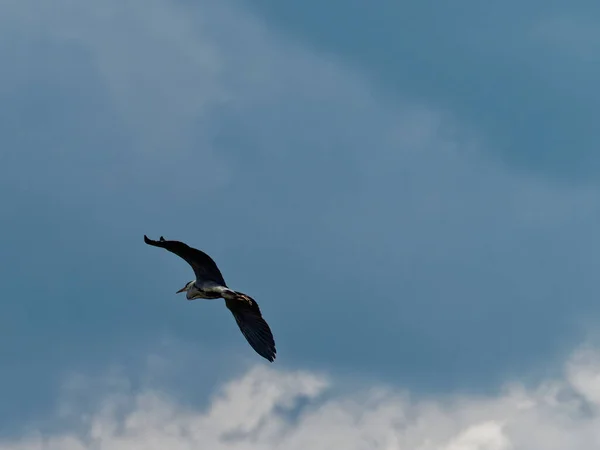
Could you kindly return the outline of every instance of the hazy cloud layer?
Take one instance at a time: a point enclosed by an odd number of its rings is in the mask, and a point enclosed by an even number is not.
[[[225,2],[110,1],[104,2],[13,0],[0,4],[0,88],[0,133],[5,141],[0,152],[0,214],[6,239],[0,256],[4,285],[0,330],[10,338],[0,340],[0,415],[14,421],[38,413],[52,393],[53,381],[72,368],[92,371],[113,363],[137,365],[147,349],[165,336],[204,345],[198,377],[216,378],[228,369],[254,357],[228,312],[220,302],[187,302],[173,293],[192,277],[184,262],[143,245],[142,234],[181,239],[212,254],[232,286],[255,296],[276,335],[280,368],[320,368],[397,382],[416,390],[492,387],[509,373],[546,363],[578,336],[581,316],[597,322],[600,201],[595,186],[564,184],[512,170],[487,158],[496,141],[459,110],[439,106],[435,95],[405,99],[366,76],[367,69],[295,40],[249,9]],[[202,390],[200,380],[180,377],[192,396]],[[498,82],[497,95],[512,102],[527,83],[504,95]],[[515,151],[527,150],[531,142],[515,140]],[[485,54],[487,40],[470,39]],[[445,86],[453,96],[461,92]]]
[[[600,97],[596,86],[600,71],[597,63],[600,10],[598,3],[586,0],[576,4],[541,0],[508,0],[492,4],[471,0],[465,0],[460,11],[453,3],[377,1],[375,7],[370,3],[333,0],[325,4],[318,0],[307,0],[301,3],[285,3],[272,0],[253,0],[249,2],[269,18],[270,23],[321,50],[332,51],[368,71],[379,89],[392,99],[417,98],[443,107],[462,117],[492,140],[495,144],[484,149],[487,155],[512,167],[545,177],[566,180],[571,183],[599,183],[600,163],[595,119]]]
[[[0,450],[123,450],[148,449],[193,450],[260,450],[281,449],[292,450],[341,448],[349,450],[588,450],[600,445],[600,352],[589,348],[575,353],[565,365],[563,376],[557,379],[548,379],[534,387],[527,388],[518,383],[509,384],[495,396],[453,396],[421,398],[399,390],[381,386],[363,386],[353,392],[334,390],[336,380],[313,373],[257,367],[221,386],[205,409],[197,410],[178,403],[163,392],[150,389],[132,393],[126,379],[110,378],[111,393],[100,400],[95,408],[87,410],[77,406],[76,396],[90,387],[85,378],[70,381],[65,388],[65,401],[60,411],[63,420],[71,421],[70,430],[40,434],[34,431],[14,440],[0,443]]]

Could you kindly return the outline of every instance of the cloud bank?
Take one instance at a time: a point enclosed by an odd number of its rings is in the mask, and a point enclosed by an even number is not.
[[[234,284],[256,296],[274,328],[283,363],[379,376],[414,387],[475,386],[546,359],[573,333],[576,317],[596,318],[600,243],[596,238],[600,207],[597,187],[564,185],[516,172],[487,160],[482,148],[495,146],[454,111],[439,112],[435,99],[418,105],[393,96],[354,66],[295,41],[234,3],[145,1],[90,3],[13,0],[2,3],[0,49],[7,62],[2,73],[4,152],[0,152],[1,196],[6,197],[9,225],[2,257],[6,259],[7,299],[20,298],[32,272],[51,302],[5,301],[0,325],[11,338],[0,344],[5,366],[17,369],[0,373],[0,411],[14,419],[18,407],[48,391],[49,375],[76,364],[86,366],[124,360],[164,329],[229,356],[231,348],[246,356],[248,348],[225,309],[213,316],[211,306],[170,303],[173,290],[186,281],[180,260],[147,253],[141,234],[172,236],[208,250]],[[96,286],[95,297],[81,298],[88,286]],[[36,250],[35,259],[23,248]],[[519,140],[518,151],[528,148]]]
[[[147,388],[134,393],[125,382],[111,382],[112,392],[107,394],[91,409],[78,407],[72,393],[90,388],[83,377],[68,383],[59,413],[71,421],[70,428],[56,433],[31,432],[24,436],[0,443],[0,450],[134,450],[138,449],[207,450],[327,450],[331,449],[364,450],[588,450],[600,444],[600,350],[592,348],[583,348],[574,353],[565,364],[561,378],[546,380],[531,388],[519,383],[508,384],[498,394],[487,396],[459,395],[430,398],[413,398],[409,393],[385,386],[363,386],[350,392],[336,389],[339,380],[306,371],[286,371],[258,366],[218,388],[206,408],[198,410],[158,390]]]

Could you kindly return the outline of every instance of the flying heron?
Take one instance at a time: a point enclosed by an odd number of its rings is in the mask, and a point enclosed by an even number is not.
[[[185,260],[193,269],[196,279],[189,282],[176,293],[186,292],[186,298],[191,301],[197,299],[213,299],[224,298],[226,306],[232,313],[242,333],[248,342],[257,353],[271,362],[273,362],[276,356],[275,342],[270,328],[263,318],[258,305],[251,297],[243,293],[232,290],[228,288],[221,273],[213,259],[208,255],[200,250],[191,247],[181,241],[166,240],[161,236],[158,241],[151,240],[144,234],[144,240],[146,244],[166,249]]]

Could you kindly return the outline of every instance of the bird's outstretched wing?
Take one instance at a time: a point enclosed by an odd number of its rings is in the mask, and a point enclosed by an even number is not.
[[[221,285],[226,287],[225,281],[219,269],[213,259],[208,255],[200,250],[193,248],[182,242],[173,240],[166,240],[161,236],[159,241],[151,240],[144,234],[144,240],[146,244],[158,247],[163,248],[175,254],[185,260],[193,269],[197,280],[202,280],[213,281]]]
[[[273,336],[269,326],[263,318],[258,305],[252,298],[244,294],[236,292],[236,297],[225,299],[226,306],[232,313],[242,333],[248,342],[257,353],[272,363],[276,357],[276,350]]]

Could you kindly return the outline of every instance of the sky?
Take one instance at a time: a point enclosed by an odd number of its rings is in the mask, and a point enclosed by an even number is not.
[[[460,8],[441,2],[342,1],[281,3],[268,0],[107,0],[103,2],[4,0],[0,3],[0,219],[4,239],[0,262],[4,292],[0,304],[0,450],[126,450],[149,447],[181,449],[278,449],[311,448],[455,450],[586,449],[600,444],[600,342],[599,270],[600,164],[595,113],[599,103],[600,6],[592,2],[508,1],[492,5],[468,0]],[[172,254],[143,244],[143,235],[184,241],[214,257],[230,287],[255,297],[275,336],[279,358],[271,365],[252,351],[221,301],[188,301],[174,293],[194,276],[188,265]]]

